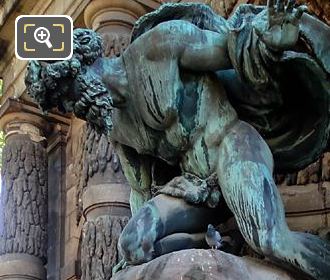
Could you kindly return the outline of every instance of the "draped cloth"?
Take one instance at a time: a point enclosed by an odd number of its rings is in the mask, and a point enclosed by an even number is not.
[[[247,5],[241,5],[231,17],[227,20],[216,14],[207,5],[192,3],[166,4],[159,9],[141,18],[135,25],[132,35],[132,41],[158,24],[170,20],[186,20],[205,30],[210,30],[228,36],[228,52],[233,69],[218,72],[217,75],[224,85],[228,98],[237,112],[240,119],[249,123],[254,126],[270,146],[275,160],[275,168],[277,172],[290,172],[301,169],[315,161],[327,147],[329,137],[330,73],[330,27],[317,19],[305,13],[301,19],[299,40],[297,44],[292,50],[279,53],[269,50],[257,35],[254,26],[265,19],[266,8],[261,6]]]

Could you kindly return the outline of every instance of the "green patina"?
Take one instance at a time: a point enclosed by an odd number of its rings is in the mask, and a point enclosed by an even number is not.
[[[189,3],[164,5],[159,9],[141,18],[134,27],[131,44],[119,58],[102,58],[101,36],[90,30],[78,29],[74,31],[74,53],[71,60],[51,63],[30,62],[26,78],[28,92],[45,111],[55,106],[66,112],[73,112],[107,134],[116,148],[125,174],[132,188],[130,200],[133,216],[121,235],[119,246],[125,262],[132,264],[147,262],[158,255],[181,249],[200,246],[208,223],[218,223],[226,217],[220,206],[225,203],[235,217],[242,235],[252,248],[274,260],[288,263],[316,279],[326,280],[330,272],[330,245],[315,237],[290,231],[285,221],[283,204],[272,177],[273,169],[288,171],[300,169],[314,161],[326,148],[329,136],[330,72],[330,41],[330,27],[304,13],[305,7],[294,8],[293,0],[286,5],[280,0],[276,4],[270,0],[267,7],[242,4],[228,21],[217,15],[206,5]],[[174,172],[166,172],[167,167]]]

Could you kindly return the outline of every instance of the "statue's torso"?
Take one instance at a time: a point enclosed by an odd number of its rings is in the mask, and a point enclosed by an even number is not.
[[[170,163],[180,163],[185,171],[207,176],[213,171],[216,149],[219,145],[227,127],[236,120],[236,114],[226,97],[224,90],[216,77],[213,73],[199,73],[180,69],[176,60],[150,61],[140,55],[138,56],[126,51],[125,56],[127,73],[130,89],[126,108],[115,109],[113,115],[114,127],[113,136],[114,140],[131,147],[141,154],[147,154],[161,158]],[[142,68],[138,65],[149,65]]]

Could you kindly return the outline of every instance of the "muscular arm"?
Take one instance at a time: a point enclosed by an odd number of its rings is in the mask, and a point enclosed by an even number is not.
[[[150,189],[151,185],[151,160],[147,156],[143,156],[138,154],[133,149],[123,145],[117,144],[115,146],[118,155],[126,178],[131,188],[130,201],[130,205],[133,216],[151,197]]]
[[[158,25],[144,35],[147,42],[150,42],[147,51],[148,58],[152,60],[173,59],[178,60],[180,66],[190,70],[203,71],[215,71],[230,68],[231,65],[227,51],[227,33],[225,25],[221,34],[213,31],[203,30],[193,24],[183,20],[172,20]]]

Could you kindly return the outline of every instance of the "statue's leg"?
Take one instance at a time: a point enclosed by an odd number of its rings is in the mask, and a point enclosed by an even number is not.
[[[187,248],[196,248],[203,244],[203,238],[201,232],[205,232],[209,223],[217,223],[218,217],[218,210],[204,207],[198,207],[187,203],[182,199],[160,194],[149,201],[134,215],[124,229],[119,240],[119,248],[126,262],[130,264],[138,264],[146,262],[160,255],[171,252]]]
[[[309,234],[290,231],[286,223],[283,204],[279,193],[272,177],[273,162],[271,153],[267,145],[254,128],[244,122],[240,122],[231,130],[221,143],[218,168],[217,172],[223,195],[229,207],[234,214],[242,234],[249,245],[257,251],[276,261],[283,261],[291,264],[298,269],[319,280],[324,279],[329,279],[330,271],[330,245],[317,237]]]
[[[193,234],[185,233],[177,233],[171,234],[155,242],[154,246],[155,250],[155,256],[160,256],[171,252],[185,249],[198,248],[207,248],[207,244],[205,240],[205,232],[200,232],[202,233],[191,233]]]

